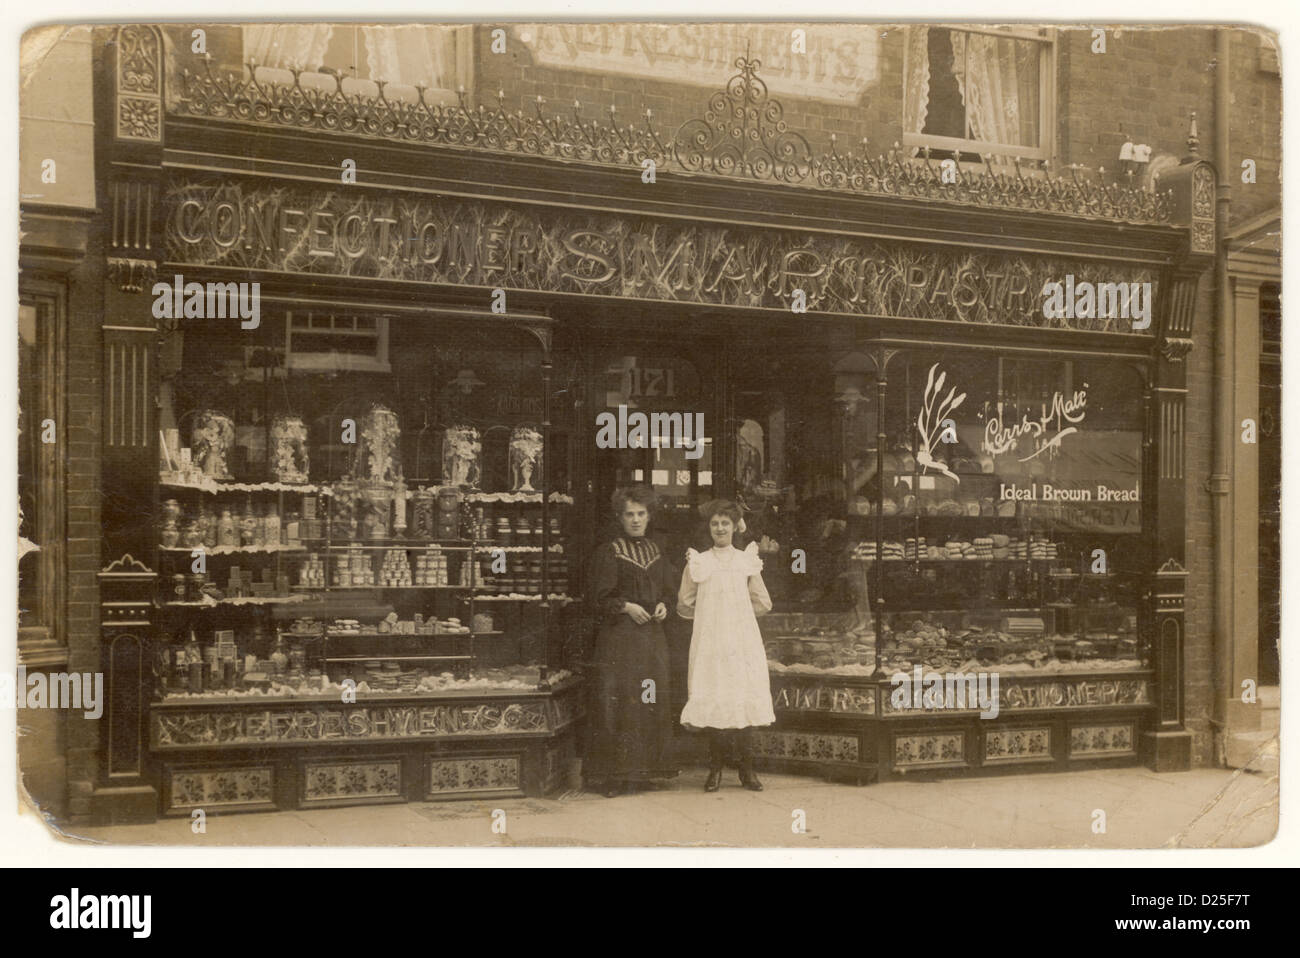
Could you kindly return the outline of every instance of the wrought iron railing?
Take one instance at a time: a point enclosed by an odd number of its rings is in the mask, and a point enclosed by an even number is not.
[[[621,124],[612,105],[607,120],[585,118],[576,100],[570,116],[545,112],[546,100],[537,97],[532,115],[506,109],[504,92],[498,92],[496,107],[470,106],[462,89],[455,104],[429,103],[421,86],[413,99],[384,96],[385,82],[375,81],[376,95],[344,91],[344,77],[334,73],[335,89],[321,89],[301,83],[302,69],[291,69],[292,83],[260,81],[255,62],[244,76],[214,74],[209,56],[201,73],[182,70],[180,94],[173,113],[367,136],[399,141],[639,168],[651,160],[657,169],[787,183],[850,193],[910,197],[984,207],[1046,212],[1137,223],[1168,223],[1171,211],[1168,195],[1146,188],[1092,181],[1079,175],[1083,167],[1071,166],[1066,178],[1023,169],[1018,157],[995,166],[986,155],[983,171],[932,162],[928,147],[920,157],[905,157],[897,144],[884,155],[869,156],[864,139],[862,153],[840,151],[834,134],[827,150],[816,153],[803,135],[788,128],[781,103],[770,96],[758,73],[760,61],[741,57],[734,62],[740,72],[710,98],[705,115],[685,121],[670,138],[659,135],[650,109],[634,123]]]

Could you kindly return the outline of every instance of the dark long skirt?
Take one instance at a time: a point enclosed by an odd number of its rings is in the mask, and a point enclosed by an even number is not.
[[[602,627],[595,644],[595,671],[589,727],[589,741],[583,776],[590,782],[633,782],[674,776],[679,772],[669,761],[673,729],[673,706],[670,692],[669,649],[661,622],[652,622],[639,626],[622,614],[616,623]],[[646,678],[654,681],[654,702],[643,701],[650,696],[644,685]]]

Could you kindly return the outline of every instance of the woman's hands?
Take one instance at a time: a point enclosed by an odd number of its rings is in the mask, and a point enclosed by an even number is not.
[[[630,602],[625,602],[623,611],[638,625],[644,625],[651,621],[651,615],[644,610],[640,605]],[[656,609],[656,614],[662,606],[662,602]]]
[[[625,602],[623,611],[638,625],[648,624],[652,620],[659,622],[665,621],[667,615],[667,607],[662,601],[656,605],[653,614],[647,613],[645,609],[636,603]]]

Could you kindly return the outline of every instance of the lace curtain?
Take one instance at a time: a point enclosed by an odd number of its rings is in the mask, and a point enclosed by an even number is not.
[[[258,65],[276,68],[300,67],[307,70],[317,70],[322,64],[333,30],[332,25],[300,24],[281,24],[277,25],[250,25],[244,27],[244,60],[255,60]]]
[[[951,36],[954,59],[954,73],[966,110],[967,119],[973,139],[997,144],[1033,146],[1039,143],[1038,95],[1039,91],[1039,45],[1033,41],[954,31]],[[1009,157],[1000,157],[1001,161],[1009,163]]]
[[[1040,45],[1032,40],[953,31],[949,31],[953,54],[953,74],[961,96],[971,139],[1011,146],[1037,146],[1039,142]],[[928,46],[930,27],[913,26],[908,29],[904,130],[911,133],[924,133],[930,101],[931,69]],[[1010,165],[1010,157],[990,157],[991,163]]]
[[[341,25],[337,30],[348,31],[359,29],[364,42],[365,63],[359,74],[364,78],[385,80],[390,83],[454,91],[458,85],[457,30],[462,28],[443,26],[368,26],[356,28]],[[274,68],[300,67],[309,71],[318,71],[323,64],[336,28],[330,25],[282,24],[244,27],[245,59],[254,59],[259,65]]]
[[[457,89],[457,60],[456,27],[438,26],[399,26],[395,27],[362,27],[362,31],[372,78],[410,86],[423,86],[436,89]]]
[[[913,26],[908,28],[906,59],[907,65],[904,130],[913,133],[921,133],[924,128],[928,110],[930,90],[930,70],[928,52],[929,27]]]

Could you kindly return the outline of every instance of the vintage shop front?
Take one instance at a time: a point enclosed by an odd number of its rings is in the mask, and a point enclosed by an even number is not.
[[[101,789],[119,816],[550,793],[565,780],[583,715],[581,585],[587,551],[603,531],[609,491],[625,481],[650,481],[666,501],[656,527],[674,555],[694,536],[693,504],[721,493],[744,499],[777,608],[764,623],[778,723],[757,741],[767,766],[865,781],[912,771],[1026,769],[1144,761],[1160,770],[1189,767],[1189,736],[1182,727],[1183,373],[1199,273],[1213,249],[1212,170],[1193,155],[1160,181],[1169,195],[983,171],[948,185],[927,161],[814,153],[800,136],[773,150],[780,108],[745,61],[702,119],[671,134],[580,119],[425,104],[196,72],[164,74],[159,34],[139,26],[118,39],[137,61],[108,56],[116,93],[100,156],[111,218],[105,338],[103,649],[110,682]],[[595,415],[619,409],[703,415],[709,443],[699,459],[672,448],[596,449]],[[1151,284],[1152,323],[1136,331],[1130,318],[1043,318],[1041,289],[1068,276],[1072,284]],[[153,285],[260,282],[260,320],[157,316]],[[895,704],[889,674],[997,673],[997,717],[929,701]],[[737,129],[753,146],[743,158],[729,146]]]

